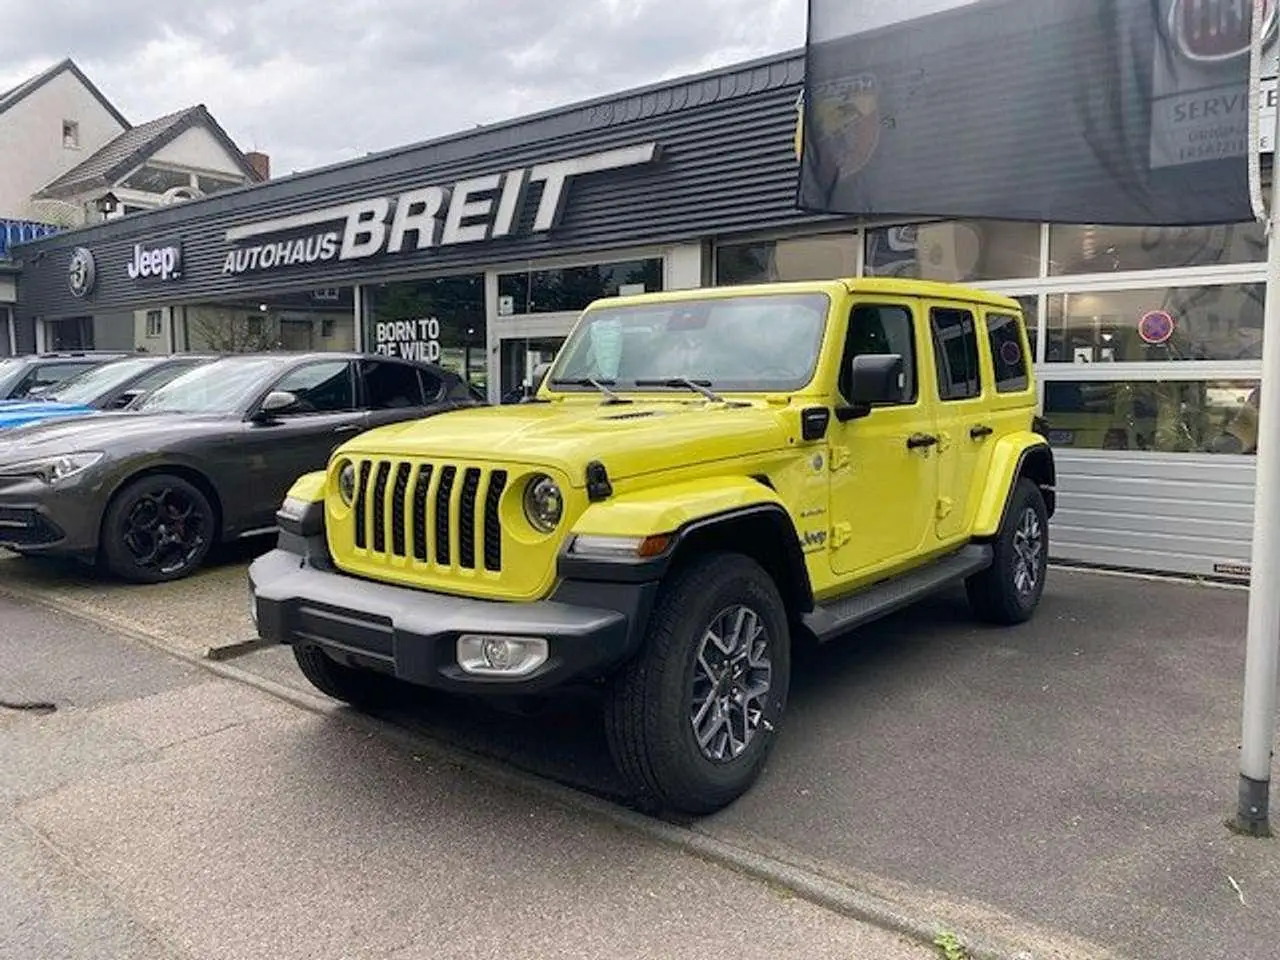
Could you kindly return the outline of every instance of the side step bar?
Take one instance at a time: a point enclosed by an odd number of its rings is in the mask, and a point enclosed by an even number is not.
[[[816,607],[801,619],[820,641],[825,642],[914,602],[990,566],[993,561],[993,547],[983,544],[970,544],[959,551],[948,555],[924,567],[869,586],[855,593]]]

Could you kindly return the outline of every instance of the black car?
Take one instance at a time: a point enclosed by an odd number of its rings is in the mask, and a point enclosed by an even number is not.
[[[188,371],[123,410],[28,425],[0,434],[0,544],[20,553],[67,556],[100,563],[116,575],[139,583],[183,578],[199,566],[213,543],[269,532],[286,491],[301,474],[324,468],[333,449],[351,436],[370,428],[481,404],[461,377],[436,365],[371,355],[328,353],[271,353],[225,357]]]
[[[39,354],[0,358],[0,400],[21,399],[37,395],[72,376],[110,361],[131,355],[120,351],[77,351]]]

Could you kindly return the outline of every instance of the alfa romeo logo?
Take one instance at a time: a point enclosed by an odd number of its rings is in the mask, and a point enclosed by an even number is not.
[[[1174,0],[1171,6],[1169,24],[1170,34],[1178,52],[1189,61],[1204,63],[1217,63],[1248,55],[1250,48],[1253,8],[1253,0]],[[1264,0],[1262,28],[1264,46],[1274,38],[1277,24],[1277,0]]]
[[[83,247],[76,247],[70,259],[68,278],[70,292],[77,298],[82,298],[88,295],[93,289],[96,279],[96,265],[91,251]]]

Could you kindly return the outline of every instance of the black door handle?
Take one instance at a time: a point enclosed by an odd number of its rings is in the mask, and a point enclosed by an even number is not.
[[[970,429],[969,434],[971,438],[976,440],[990,435],[994,432],[993,428],[987,425],[975,425]]]
[[[908,449],[925,448],[937,444],[939,439],[936,436],[918,433],[910,436],[906,442]]]

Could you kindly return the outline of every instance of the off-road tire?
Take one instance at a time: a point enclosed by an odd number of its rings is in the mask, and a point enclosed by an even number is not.
[[[292,645],[295,659],[301,671],[309,682],[317,689],[328,696],[362,710],[369,709],[382,703],[388,699],[389,682],[376,673],[347,666],[337,662],[315,646],[297,643]]]
[[[994,556],[992,566],[966,579],[966,591],[972,611],[980,620],[999,625],[1016,625],[1030,619],[1039,603],[1045,586],[1048,552],[1048,521],[1046,505],[1039,487],[1029,479],[1021,478],[1017,483],[1000,530],[993,542]],[[1039,548],[1034,563],[1030,564],[1035,574],[1035,584],[1029,589],[1020,589],[1017,581],[1020,559],[1018,541],[1033,519],[1039,537]]]
[[[158,473],[144,476],[130,482],[115,494],[106,510],[101,529],[99,555],[104,566],[112,575],[131,582],[152,584],[182,579],[201,567],[217,535],[217,516],[208,498],[197,486],[178,476]],[[186,561],[173,570],[141,564],[124,540],[131,513],[143,498],[156,496],[165,489],[182,496],[201,517],[202,541]]]
[[[651,615],[641,651],[611,680],[606,696],[606,731],[612,756],[623,777],[644,803],[685,814],[704,815],[724,807],[746,792],[758,778],[778,733],[786,705],[790,678],[790,632],[786,608],[772,578],[753,560],[740,554],[716,553],[693,559],[668,575]],[[764,628],[770,669],[768,692],[762,699],[761,718],[740,754],[717,762],[705,756],[694,733],[694,685],[697,656],[704,637],[724,611],[744,607],[753,612]]]

